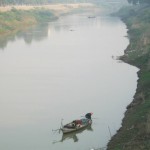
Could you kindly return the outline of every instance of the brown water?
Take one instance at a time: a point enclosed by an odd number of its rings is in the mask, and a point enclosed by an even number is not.
[[[88,150],[93,147],[105,147],[110,138],[108,127],[109,126],[112,136],[120,126],[126,107],[131,101],[136,89],[137,73],[137,69],[127,64],[119,62],[112,57],[122,55],[129,42],[126,37],[127,31],[125,24],[117,18],[109,17],[98,17],[89,19],[87,15],[75,15],[65,16],[56,21],[47,24],[43,24],[25,31],[20,32],[14,36],[7,38],[1,39],[0,46],[0,99],[0,149],[3,150]],[[62,137],[61,133],[51,131],[60,127],[60,122],[63,117],[63,123],[69,122],[82,116],[88,112],[94,112],[93,117],[98,119],[93,119],[92,127],[81,132]]]

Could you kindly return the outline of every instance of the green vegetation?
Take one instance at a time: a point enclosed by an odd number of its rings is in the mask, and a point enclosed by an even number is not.
[[[114,5],[116,3],[117,5],[117,3],[121,5],[127,2],[124,0],[0,0],[0,6],[13,5],[40,5],[44,4],[59,3],[67,3],[65,4],[72,3],[90,3],[101,4],[105,4],[105,5],[109,3],[110,5]]]
[[[148,0],[128,0],[128,2],[136,5],[137,4],[150,4],[150,1]]]
[[[125,52],[125,55],[121,57],[121,59],[130,64],[137,66],[140,70],[138,73],[139,78],[138,83],[137,90],[132,103],[131,104],[127,106],[127,110],[125,114],[125,118],[123,119],[122,126],[119,130],[118,132],[112,139],[108,145],[108,150],[149,150],[150,146],[150,29],[149,31],[150,23],[150,6],[149,4],[146,4],[142,5],[135,5],[121,9],[118,14],[123,20],[126,23],[129,30],[128,32],[129,36],[130,43]],[[146,3],[146,1],[142,2]]]
[[[4,12],[0,12],[0,34],[6,34],[25,27],[33,25],[39,22],[43,22],[52,20],[52,19],[56,18],[49,10],[43,9],[35,9],[26,11],[22,10],[17,10],[14,8],[10,11]]]
[[[18,4],[16,5],[29,4],[37,4],[35,5],[41,4],[45,4],[51,1],[49,0],[0,0],[0,4],[1,6],[10,5],[14,5]]]
[[[74,3],[78,2],[76,3],[80,2],[83,3],[87,2],[91,2],[94,3],[100,1],[98,0],[0,0],[0,6],[11,5],[39,5],[43,4],[58,3]]]

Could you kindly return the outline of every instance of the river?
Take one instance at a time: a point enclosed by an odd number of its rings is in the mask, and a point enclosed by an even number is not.
[[[137,73],[138,69],[132,66],[119,61],[114,58],[123,54],[125,49],[129,43],[127,36],[127,30],[125,25],[119,18],[104,16],[96,16],[96,18],[88,18],[88,14],[75,14],[62,17],[55,21],[49,23],[45,23],[19,32],[15,35],[1,39],[0,46],[0,97],[0,149],[5,150],[88,150],[91,148],[105,147],[110,139],[110,134],[114,135],[121,125],[121,121],[127,106],[131,101],[135,92],[137,84]],[[81,132],[72,134],[64,137],[62,133],[51,131],[59,128],[62,118],[64,124],[85,115],[88,112],[93,112],[93,123],[91,127]]]

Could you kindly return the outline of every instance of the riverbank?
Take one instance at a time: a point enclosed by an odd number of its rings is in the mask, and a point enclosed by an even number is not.
[[[120,57],[120,59],[127,63],[128,63],[135,66],[139,68],[140,70],[138,73],[139,80],[138,81],[137,89],[134,97],[132,103],[127,106],[127,111],[125,112],[125,116],[122,122],[122,127],[118,130],[116,135],[114,135],[108,144],[108,150],[149,150],[150,148],[150,92],[150,29],[149,31],[150,23],[150,6],[146,5],[138,5],[122,9],[117,15],[119,15],[126,24],[129,30],[128,29],[128,34],[130,42],[130,43],[125,52],[124,56]]]
[[[14,33],[15,33],[19,30],[24,29],[31,26],[36,24],[40,22],[43,22],[55,19],[57,19],[57,16],[56,16],[51,12],[49,10],[43,9],[36,9],[27,11],[23,10],[18,10],[14,8],[9,11],[1,13],[0,14],[0,36],[3,36],[8,35]]]
[[[66,4],[68,5],[62,4],[36,6],[28,6],[24,5],[20,6],[10,6],[0,7],[0,36],[2,36],[14,33],[21,29],[23,29],[30,26],[35,25],[38,23],[51,21],[58,18],[59,17],[64,14],[70,13],[74,11],[78,11],[82,9],[86,9],[86,10],[95,8],[93,4],[85,3],[79,3],[77,4]]]
[[[1,7],[0,5],[0,12],[2,12],[11,11],[13,8],[19,10],[26,10],[26,11],[28,10],[39,9],[43,8],[49,10],[55,14],[56,15],[62,15],[60,14],[69,12],[74,9],[85,8],[90,8],[94,6],[93,4],[89,3],[82,3],[66,4],[58,4],[60,3],[56,4],[42,5],[17,5],[7,6]]]

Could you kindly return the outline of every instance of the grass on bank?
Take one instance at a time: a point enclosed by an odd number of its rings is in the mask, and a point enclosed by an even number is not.
[[[53,19],[57,18],[50,10],[42,9],[34,9],[26,11],[24,10],[18,10],[14,8],[12,8],[11,11],[4,12],[0,12],[0,34],[3,34],[11,32],[15,30],[17,30],[24,27],[33,25],[39,22],[47,22]]]

